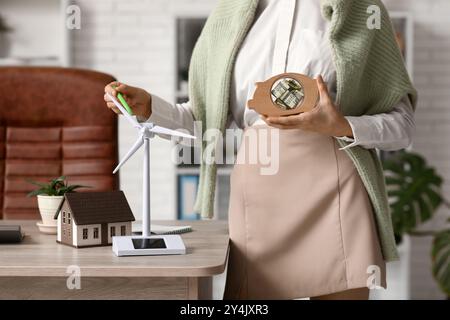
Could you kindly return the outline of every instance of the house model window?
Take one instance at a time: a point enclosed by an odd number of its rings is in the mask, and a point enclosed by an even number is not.
[[[96,192],[74,193],[66,193],[56,216],[58,227],[57,242],[74,247],[106,246],[112,244],[112,237],[116,236],[116,230],[119,231],[121,236],[127,236],[131,235],[131,223],[135,220],[130,207],[122,191],[114,191],[112,192]]]

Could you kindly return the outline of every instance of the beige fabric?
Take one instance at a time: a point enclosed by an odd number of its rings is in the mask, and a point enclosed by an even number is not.
[[[328,294],[367,286],[368,267],[374,265],[379,267],[379,285],[386,287],[385,267],[376,230],[371,204],[363,184],[351,160],[344,151],[339,151],[335,139],[315,133],[298,130],[280,130],[262,125],[246,128],[237,161],[232,173],[229,218],[231,245],[224,299],[294,299]],[[271,130],[279,131],[279,172],[274,175],[261,175],[260,169],[266,165],[249,163],[250,155],[256,152],[254,136],[258,137],[258,147],[268,143],[269,156],[271,148]],[[245,157],[247,163],[241,163]]]

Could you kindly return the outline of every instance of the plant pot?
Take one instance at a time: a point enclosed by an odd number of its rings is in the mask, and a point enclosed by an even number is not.
[[[38,205],[43,224],[47,226],[56,226],[58,221],[54,219],[55,214],[64,196],[56,196],[38,195]]]
[[[0,58],[4,58],[9,57],[10,53],[11,45],[10,39],[7,33],[3,32],[0,32]]]

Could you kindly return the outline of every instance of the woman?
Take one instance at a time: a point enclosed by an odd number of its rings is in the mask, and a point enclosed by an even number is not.
[[[231,245],[225,294],[225,299],[291,299],[307,297],[314,299],[368,299],[371,284],[386,287],[385,262],[397,258],[381,168],[374,149],[393,150],[405,148],[410,144],[414,123],[413,114],[417,95],[409,80],[386,12],[379,0],[222,0],[212,13],[195,47],[190,69],[190,102],[173,105],[141,89],[118,83],[109,84],[104,90],[112,94],[123,92],[139,119],[175,129],[182,128],[194,132],[194,120],[202,121],[203,129],[224,129],[233,121],[245,130],[244,140],[254,132],[276,130],[279,134],[279,171],[274,175],[260,175],[261,164],[240,163],[235,165],[231,178],[229,221]],[[321,100],[312,111],[290,117],[262,117],[246,107],[255,89],[255,83],[285,72],[295,72],[316,78]],[[203,216],[210,217],[214,194],[216,166],[203,163],[196,207]],[[381,7],[382,28],[374,31],[367,27],[368,8],[371,4]],[[118,112],[114,105],[105,97],[108,107]],[[247,153],[243,143],[238,155]]]

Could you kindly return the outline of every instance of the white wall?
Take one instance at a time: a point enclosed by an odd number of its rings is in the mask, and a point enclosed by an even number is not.
[[[122,81],[142,87],[170,101],[174,101],[174,24],[173,17],[177,14],[187,15],[207,12],[213,7],[215,0],[124,0],[76,0],[82,9],[82,29],[75,32],[75,65],[111,73]],[[444,190],[447,195],[450,190],[450,141],[448,137],[450,133],[450,71],[450,0],[384,0],[389,9],[397,11],[410,11],[415,19],[415,56],[414,61],[415,83],[420,93],[420,100],[417,112],[417,132],[415,138],[414,149],[425,155],[446,179]],[[152,145],[152,213],[155,218],[175,217],[175,190],[173,164],[167,161],[171,144],[156,138]],[[437,298],[442,296],[431,278],[429,253],[430,241],[413,239],[411,280],[412,298]],[[136,216],[140,219],[141,203],[141,153],[139,153],[121,170],[122,187]],[[120,127],[120,153],[122,156],[135,138],[135,132],[121,120]],[[443,209],[430,226],[438,226],[442,224],[445,211]]]
[[[384,0],[389,9],[397,11],[410,11],[415,19],[414,82],[419,92],[419,103],[416,115],[417,129],[414,139],[414,150],[424,155],[445,179],[443,194],[449,195],[450,188],[450,90],[450,0]],[[415,299],[434,298],[442,298],[442,294],[435,284],[430,271],[430,249],[431,239],[424,239],[412,238],[411,267],[411,298]],[[444,217],[448,215],[448,210],[443,209],[438,213],[438,217],[424,227],[429,228],[438,228],[444,226]]]
[[[59,33],[64,29],[55,29],[55,25],[59,25],[60,18],[60,13],[59,0],[40,0],[37,6],[36,1],[30,0],[2,0],[0,4],[0,11],[14,31],[14,41],[12,42],[11,55],[17,57],[25,57],[36,56],[40,57],[57,56],[60,54],[61,38]],[[33,10],[26,10],[32,5]],[[38,32],[39,36],[35,36]]]
[[[75,3],[80,6],[82,14],[82,23],[81,30],[74,31],[74,62],[76,67],[93,69],[112,74],[121,81],[135,86],[139,86],[172,102],[174,98],[175,27],[174,16],[179,15],[188,15],[207,14],[214,4],[214,0],[130,0],[125,1],[111,0],[76,0]],[[175,218],[175,177],[174,166],[169,160],[171,143],[159,138],[152,140],[151,151],[151,195],[152,217],[162,219]],[[137,219],[141,219],[142,152],[138,152],[120,171],[121,186]],[[121,119],[119,126],[119,139],[120,155],[123,156],[136,138],[136,131]]]

